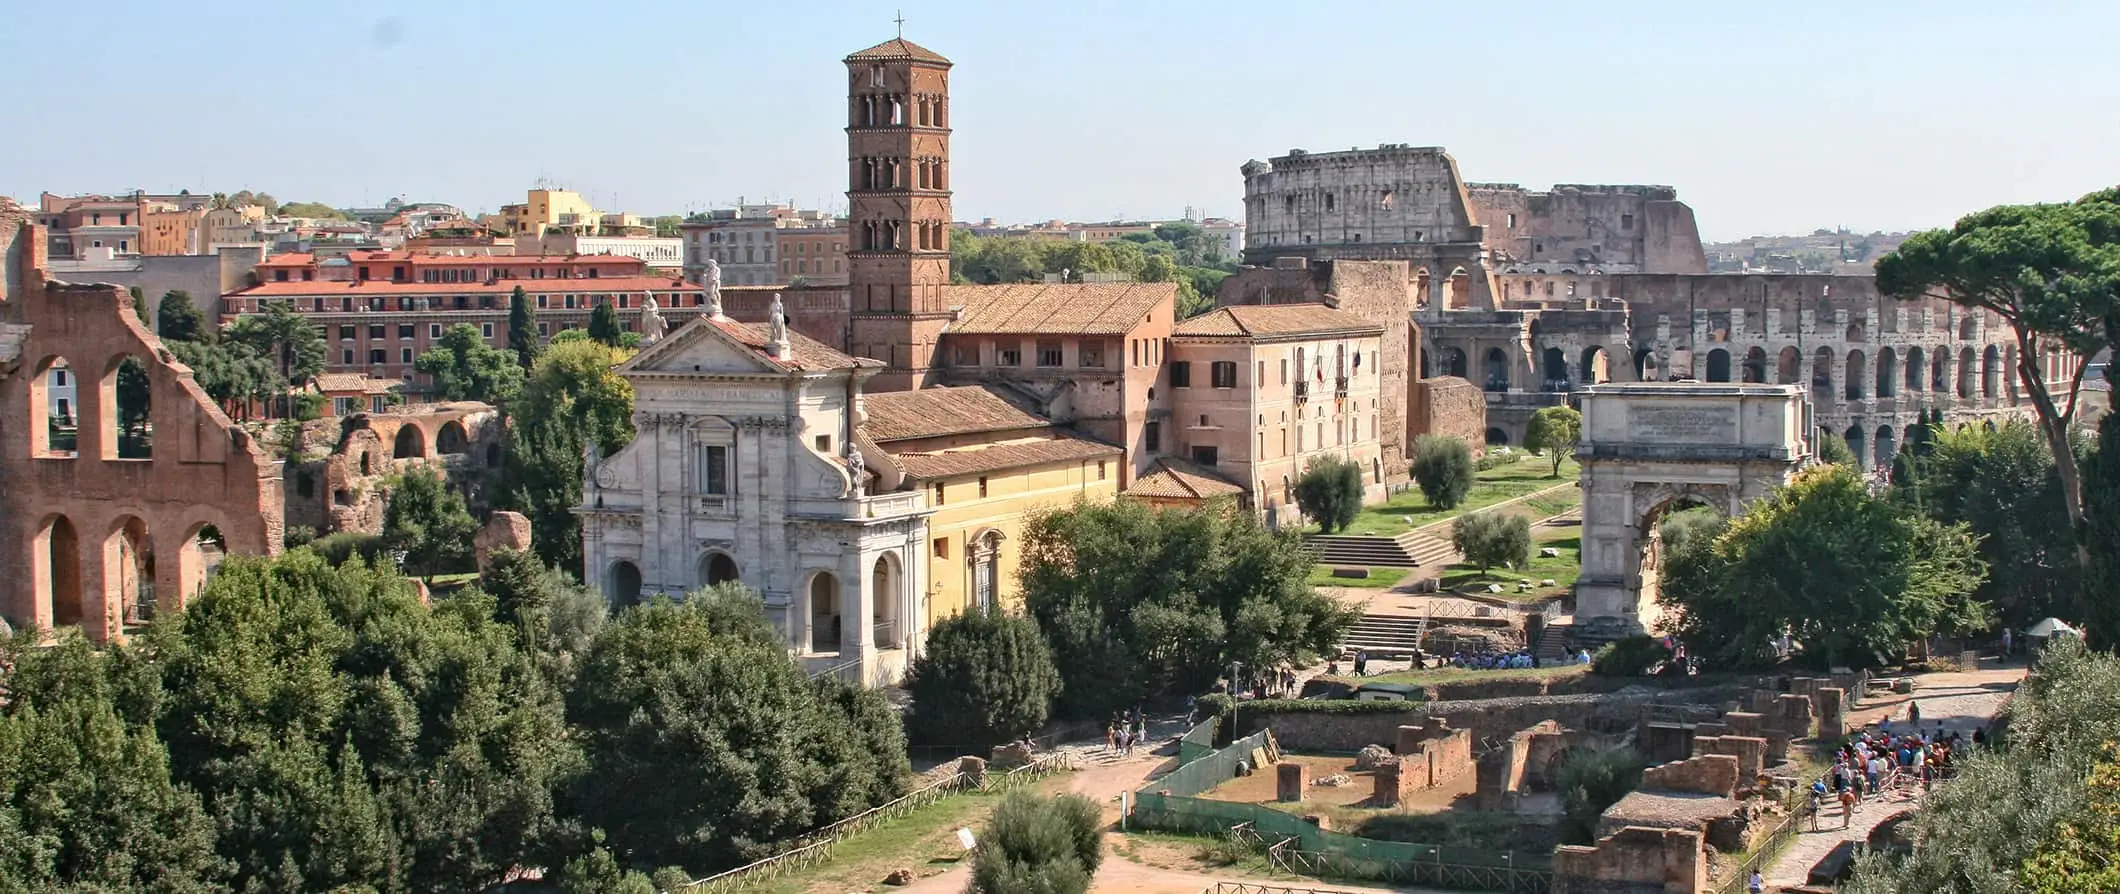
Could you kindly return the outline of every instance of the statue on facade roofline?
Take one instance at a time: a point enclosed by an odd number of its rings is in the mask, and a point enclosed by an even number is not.
[[[775,344],[788,342],[786,314],[781,294],[776,292],[773,297],[769,319],[769,340]]]
[[[723,315],[723,309],[721,292],[722,278],[719,264],[717,260],[710,258],[706,261],[705,284],[705,297],[708,316],[719,317]]]
[[[861,452],[853,441],[849,439],[846,447],[848,471],[852,479],[852,495],[859,498],[865,494],[867,473],[864,459]]]
[[[640,329],[642,345],[653,344],[667,333],[667,323],[662,314],[652,291],[645,292]]]

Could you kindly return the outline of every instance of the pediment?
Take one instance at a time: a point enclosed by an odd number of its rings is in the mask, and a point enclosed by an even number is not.
[[[694,319],[634,356],[619,367],[619,372],[752,374],[779,371],[771,362],[700,317]]]

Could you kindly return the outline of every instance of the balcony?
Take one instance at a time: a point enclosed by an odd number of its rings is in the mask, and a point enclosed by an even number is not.
[[[878,519],[915,514],[925,510],[926,494],[921,491],[899,491],[889,493],[860,496],[852,500],[857,510],[854,517],[868,519]]]
[[[1349,394],[1349,378],[1345,376],[1340,376],[1335,379],[1334,390],[1334,400],[1345,400]]]
[[[1308,382],[1301,380],[1294,381],[1294,400],[1299,405],[1307,403],[1309,397]]]

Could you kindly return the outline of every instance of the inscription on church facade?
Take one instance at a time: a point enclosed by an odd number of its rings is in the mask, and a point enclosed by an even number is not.
[[[1634,405],[1627,408],[1628,429],[1631,441],[1656,443],[1730,443],[1737,439],[1737,408],[1709,406],[1656,406]]]

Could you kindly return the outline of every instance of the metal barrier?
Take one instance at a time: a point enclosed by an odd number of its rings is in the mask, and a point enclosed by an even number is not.
[[[833,845],[848,837],[881,822],[896,819],[964,790],[1000,791],[1042,779],[1064,769],[1073,769],[1072,755],[1056,751],[1021,767],[984,778],[962,773],[798,837],[789,848],[775,855],[692,882],[667,894],[724,894],[754,883],[773,879],[813,866],[827,858]]]
[[[1320,888],[1283,886],[1238,882],[1218,882],[1203,890],[1202,894],[1352,894],[1352,892]]]
[[[1210,716],[1187,731],[1178,741],[1179,746],[1178,761],[1180,766],[1215,753],[1213,742],[1218,729],[1219,717]]]

